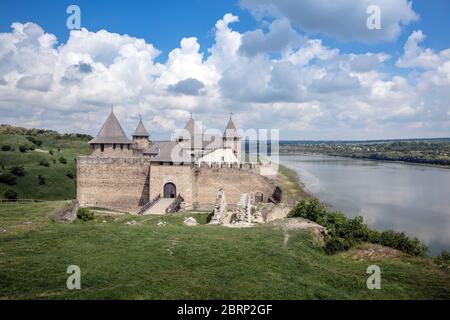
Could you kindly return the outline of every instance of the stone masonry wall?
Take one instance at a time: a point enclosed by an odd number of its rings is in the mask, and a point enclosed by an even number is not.
[[[89,157],[81,156],[77,158],[77,198],[81,207],[92,206],[101,207],[136,212],[138,208],[149,201],[149,172],[150,160],[142,157],[126,158],[115,158]]]
[[[152,199],[159,194],[163,197],[163,188],[166,183],[171,183],[175,184],[176,188],[177,195],[181,194],[184,199],[185,204],[188,206],[192,204],[192,198],[193,186],[192,173],[193,175],[192,167],[189,165],[177,166],[179,165],[166,165],[152,164],[150,170],[150,199]]]
[[[256,170],[235,167],[229,168],[213,168],[203,167],[194,169],[194,184],[193,205],[197,208],[211,208],[215,201],[218,189],[223,188],[228,204],[238,204],[242,193],[257,192],[263,192],[264,202],[271,196],[276,186],[269,179],[258,174]]]

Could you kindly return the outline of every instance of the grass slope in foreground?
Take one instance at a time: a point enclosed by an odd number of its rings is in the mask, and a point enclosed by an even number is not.
[[[52,213],[65,206],[65,201],[33,204],[8,204],[0,206],[0,230],[7,229],[0,233],[0,299],[252,299],[448,299],[450,295],[450,276],[448,271],[437,268],[428,260],[401,255],[396,258],[382,258],[371,260],[349,258],[353,251],[338,255],[327,256],[308,231],[290,230],[287,243],[285,233],[281,228],[271,224],[258,226],[253,228],[233,229],[220,226],[202,225],[193,227],[183,226],[183,213],[162,217],[110,216],[100,217],[88,222],[76,221],[73,225],[51,222]],[[366,285],[366,268],[372,264],[380,265],[382,272],[382,290],[367,290]],[[81,282],[82,289],[78,291],[66,290],[67,267],[73,264],[80,266],[82,275]],[[202,222],[206,221],[206,213],[188,213]],[[125,222],[133,219],[142,223],[134,226],[126,225]],[[157,227],[160,218],[168,223],[165,227]]]

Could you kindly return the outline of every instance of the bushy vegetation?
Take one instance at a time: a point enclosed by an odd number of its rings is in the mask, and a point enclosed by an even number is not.
[[[62,156],[59,158],[59,162],[63,164],[67,164],[67,160],[63,157]]]
[[[0,183],[2,183],[8,185],[15,185],[16,183],[16,177],[12,174],[9,172],[5,172],[0,174]]]
[[[93,211],[86,208],[79,208],[77,212],[77,218],[83,221],[89,221],[94,219],[95,217],[94,213]]]
[[[10,189],[7,189],[3,194],[4,197],[9,200],[16,200],[18,195],[16,194],[18,193]]]
[[[46,180],[45,177],[41,176],[43,175],[38,175],[38,184],[40,185],[44,185],[46,184]]]
[[[327,229],[325,236],[325,251],[330,254],[347,250],[354,246],[363,242],[370,242],[394,248],[413,256],[426,256],[427,249],[417,238],[411,239],[403,233],[390,230],[382,232],[371,230],[363,221],[363,217],[348,218],[340,212],[329,212],[324,204],[323,205],[317,198],[310,201],[301,200],[293,210],[288,215],[288,217],[301,217],[315,222],[321,225]]]
[[[13,151],[13,148],[9,145],[2,145],[1,150],[5,152],[9,151]]]
[[[9,170],[10,173],[16,176],[21,177],[25,175],[25,169],[23,165],[13,165]]]
[[[49,163],[48,160],[42,159],[39,163],[40,166],[49,167]]]
[[[440,254],[436,257],[434,258],[434,262],[439,266],[442,268],[450,268],[450,252],[446,251],[447,250],[442,250]]]

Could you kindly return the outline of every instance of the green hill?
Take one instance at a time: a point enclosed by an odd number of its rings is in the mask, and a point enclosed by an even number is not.
[[[450,299],[450,275],[448,270],[439,268],[428,258],[412,257],[390,249],[366,244],[341,254],[327,255],[314,233],[300,229],[284,228],[282,223],[293,219],[248,228],[231,228],[205,224],[207,213],[189,212],[163,216],[97,215],[94,220],[86,222],[79,220],[72,224],[51,222],[52,214],[66,205],[67,201],[54,201],[34,204],[2,204],[0,211],[0,299]],[[69,275],[65,272],[70,264],[81,268],[81,290],[69,291],[65,285]],[[369,290],[365,284],[369,276],[366,272],[368,266],[375,264],[381,268],[381,290]],[[182,223],[185,216],[194,216],[201,225],[190,227]],[[157,226],[161,220],[166,222],[165,226]],[[126,223],[132,220],[138,222],[130,225]]]
[[[29,129],[0,124],[0,198],[6,198],[6,192],[16,194],[17,198],[23,199],[56,200],[73,199],[76,195],[76,156],[80,154],[86,154],[90,151],[87,143],[92,137],[80,134],[61,134],[55,131],[38,129]]]

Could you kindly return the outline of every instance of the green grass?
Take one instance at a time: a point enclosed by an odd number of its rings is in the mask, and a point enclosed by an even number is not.
[[[89,148],[86,138],[79,138],[60,135],[56,133],[32,136],[44,143],[40,146],[33,145],[27,138],[25,134],[1,131],[0,129],[0,147],[3,145],[8,145],[14,148],[14,151],[0,151],[0,172],[8,172],[9,168],[14,165],[23,165],[25,169],[25,176],[21,177],[17,177],[17,184],[12,186],[0,183],[0,198],[3,198],[4,192],[8,189],[16,191],[20,199],[56,200],[72,199],[76,197],[76,166],[75,159],[77,155],[84,154],[88,154]],[[18,150],[20,145],[34,146],[36,150],[29,150],[23,153]],[[39,185],[38,175],[44,176],[46,182],[45,185]],[[43,160],[47,160],[50,166],[46,167],[38,164]],[[60,163],[59,158],[63,157],[67,160],[67,164]],[[74,176],[73,180],[66,175],[70,171]],[[53,156],[48,152],[53,150]]]
[[[308,200],[313,198],[313,196],[306,192],[300,182],[298,175],[295,170],[292,169],[280,164],[279,167],[279,177],[283,192],[284,196],[284,200],[291,199],[295,202],[303,199]]]
[[[289,241],[284,245],[285,235],[281,229],[273,225],[262,225],[254,228],[232,229],[219,226],[201,225],[194,227],[183,226],[183,216],[193,215],[203,224],[206,220],[206,213],[181,213],[165,217],[133,216],[97,216],[94,221],[69,224],[52,222],[51,218],[54,212],[64,207],[68,202],[59,201],[30,204],[8,204],[0,206],[0,299],[355,299],[450,299],[450,273],[436,267],[428,260],[403,256],[399,258],[380,259],[375,261],[353,260],[340,255],[328,256],[307,231],[289,231]],[[366,267],[371,264],[380,265],[382,272],[382,290],[368,290],[366,286]],[[66,289],[67,267],[73,264],[81,266],[81,290],[73,291]],[[141,221],[140,225],[130,226],[124,223],[131,220]],[[156,225],[161,219],[169,223],[164,228]]]

